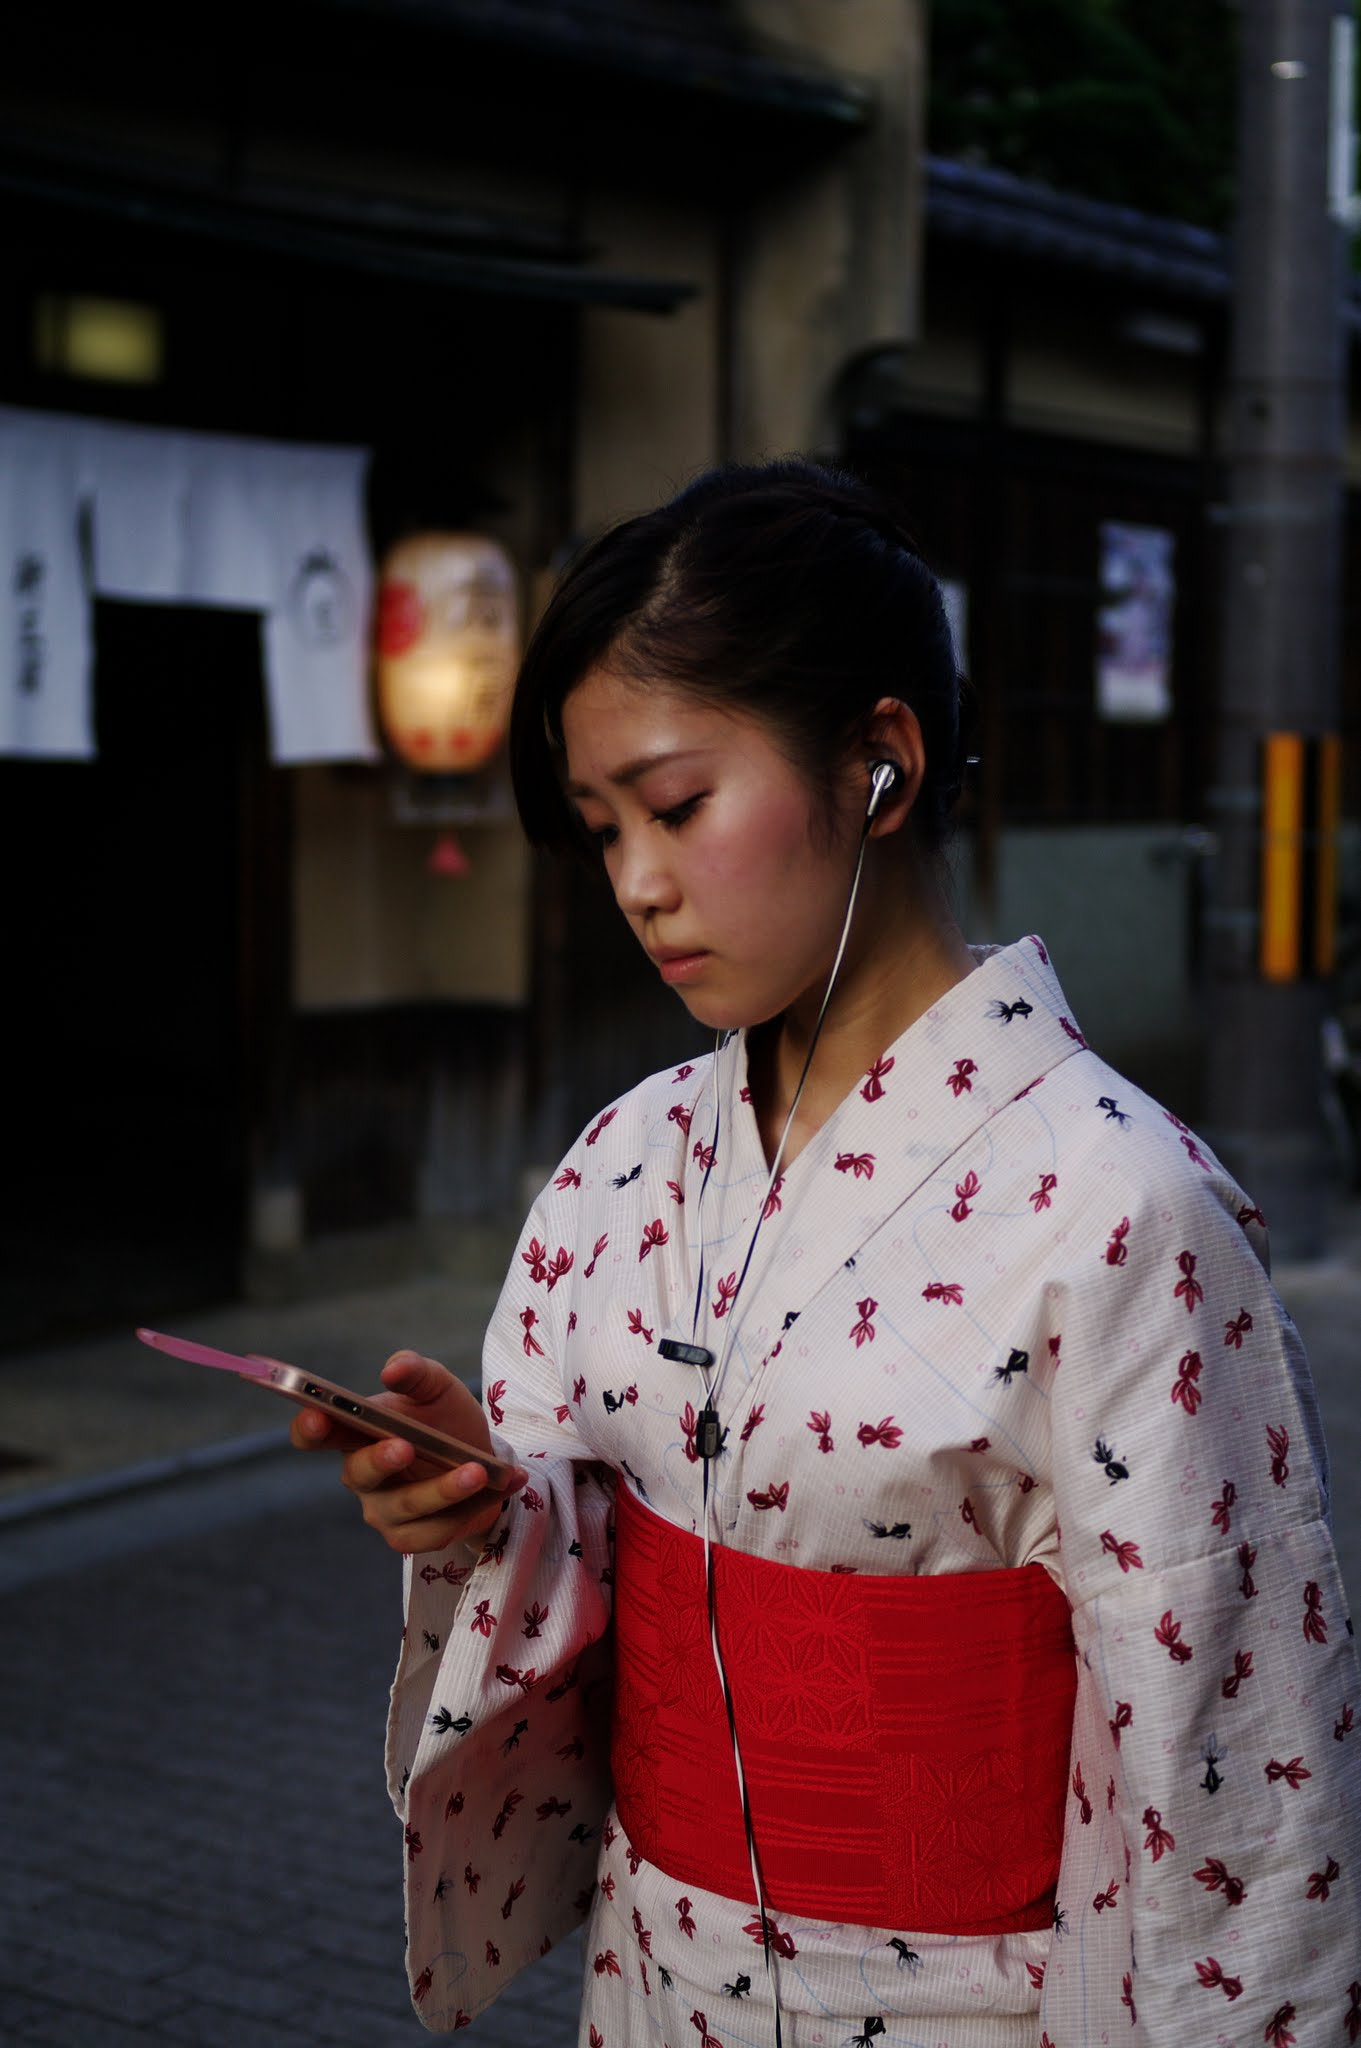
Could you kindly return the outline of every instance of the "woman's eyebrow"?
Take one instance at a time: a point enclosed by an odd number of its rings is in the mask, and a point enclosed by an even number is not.
[[[637,757],[611,773],[606,779],[617,787],[629,787],[650,770],[690,756],[703,750],[692,748],[680,748]],[[566,794],[573,799],[589,798],[597,793],[590,785],[573,778],[564,785]]]

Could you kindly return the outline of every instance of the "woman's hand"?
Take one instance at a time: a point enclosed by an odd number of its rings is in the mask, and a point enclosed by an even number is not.
[[[528,1474],[517,1468],[505,1489],[492,1484],[485,1468],[476,1463],[435,1470],[413,1445],[398,1437],[373,1440],[343,1426],[322,1410],[308,1407],[295,1418],[289,1435],[296,1449],[334,1449],[343,1455],[342,1483],[358,1497],[365,1520],[401,1555],[440,1551],[459,1539],[478,1541],[497,1521],[506,1495],[523,1485]],[[480,1404],[463,1383],[434,1361],[406,1349],[391,1356],[381,1371],[384,1390],[374,1397],[377,1402],[481,1449],[491,1450],[490,1432]]]

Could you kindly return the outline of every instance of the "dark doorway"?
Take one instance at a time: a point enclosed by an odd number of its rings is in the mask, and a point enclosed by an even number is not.
[[[4,1199],[0,1342],[12,1345],[233,1295],[238,1287],[246,1189],[244,926],[257,847],[248,794],[266,771],[258,617],[251,613],[99,603],[95,612],[97,760],[85,764],[0,760],[0,830],[12,883],[7,928],[11,1027],[9,1136],[3,1150]]]

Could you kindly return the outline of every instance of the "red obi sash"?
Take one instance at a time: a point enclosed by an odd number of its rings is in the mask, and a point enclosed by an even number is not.
[[[1046,1928],[1052,1920],[1062,1835],[1076,1674],[1068,1601],[1041,1566],[938,1576],[876,1576],[807,1570],[716,1548],[716,1612],[743,1759],[761,1876],[769,1908],[814,1919],[922,1933],[997,1934]],[[701,1539],[666,1522],[640,1503],[621,1480],[616,1496],[615,1681],[612,1764],[619,1819],[634,1849],[678,1882],[746,1902],[754,1892],[730,1737],[710,1644]]]

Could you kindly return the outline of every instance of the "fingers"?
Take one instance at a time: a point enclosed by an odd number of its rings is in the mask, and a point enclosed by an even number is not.
[[[342,1482],[352,1492],[365,1493],[388,1485],[396,1475],[414,1464],[417,1455],[412,1444],[399,1437],[391,1437],[365,1443],[346,1457],[342,1467]],[[456,1475],[467,1468],[455,1468]]]
[[[527,1473],[519,1467],[493,1481],[484,1463],[477,1461],[441,1468],[400,1435],[373,1440],[319,1409],[307,1407],[295,1417],[290,1432],[292,1444],[302,1450],[329,1449],[342,1455],[341,1481],[358,1499],[365,1519],[393,1549],[406,1555],[442,1550],[458,1539],[479,1540],[500,1516],[507,1496],[526,1484]],[[486,1422],[475,1396],[442,1365],[411,1349],[395,1351],[382,1369],[377,1403],[394,1413],[419,1414],[444,1432],[491,1450]]]
[[[420,1517],[409,1522],[369,1523],[392,1551],[401,1556],[423,1555],[444,1550],[459,1540],[477,1544],[492,1530],[501,1515],[502,1505],[500,1499],[483,1493],[480,1498],[484,1505],[441,1515]]]
[[[311,1407],[300,1410],[291,1423],[289,1432],[290,1442],[296,1450],[313,1450],[326,1446],[333,1433],[329,1418],[320,1410]]]
[[[432,1472],[428,1463],[423,1464],[415,1447],[402,1438],[394,1437],[364,1444],[344,1458],[341,1482],[356,1495],[384,1494],[390,1502],[399,1499],[405,1516],[440,1512],[490,1487],[487,1472],[480,1463],[472,1462]],[[409,1483],[399,1487],[395,1483],[402,1474],[409,1474]]]
[[[382,1370],[383,1390],[372,1397],[378,1405],[404,1409],[430,1404],[461,1384],[443,1366],[407,1348],[392,1355]],[[325,1448],[347,1453],[373,1440],[338,1422],[325,1411],[310,1406],[303,1409],[290,1426],[290,1440],[295,1448],[303,1450]],[[475,1418],[482,1412],[471,1393],[468,1397]]]
[[[302,1409],[290,1424],[289,1437],[294,1448],[302,1450],[324,1449],[344,1454],[372,1440],[337,1422],[324,1411],[309,1406]]]
[[[486,1470],[475,1462],[428,1477],[400,1478],[413,1463],[413,1447],[393,1438],[350,1455],[342,1468],[343,1482],[359,1500],[364,1519],[396,1551],[407,1555],[443,1549],[459,1538],[470,1540],[482,1536],[499,1518],[505,1500],[501,1492],[488,1487]]]

